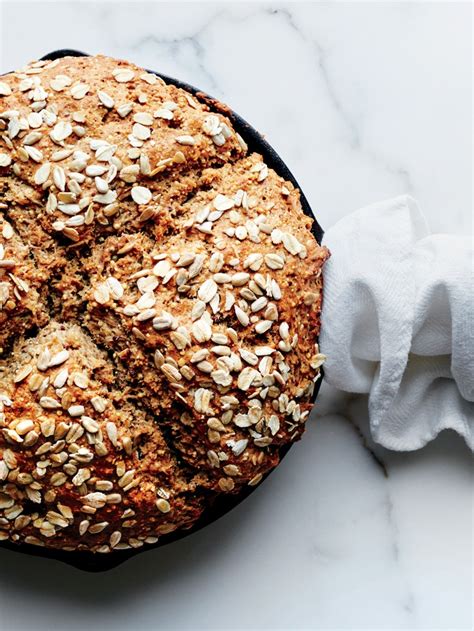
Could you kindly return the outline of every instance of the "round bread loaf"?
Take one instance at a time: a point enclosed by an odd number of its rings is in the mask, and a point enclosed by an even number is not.
[[[329,253],[311,236],[311,221],[302,211],[298,190],[265,165],[260,155],[251,154],[225,114],[213,112],[196,97],[127,62],[97,56],[35,62],[0,79],[0,539],[69,550],[102,552],[139,547],[175,530],[190,528],[219,494],[236,494],[248,485],[256,485],[279,461],[280,450],[302,436],[323,357],[317,347],[322,290],[321,268]]]

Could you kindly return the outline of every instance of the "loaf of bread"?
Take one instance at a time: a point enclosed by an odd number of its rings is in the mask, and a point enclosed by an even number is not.
[[[150,545],[169,532],[190,528],[221,494],[238,494],[248,485],[256,485],[279,461],[281,449],[302,436],[323,357],[317,345],[322,294],[321,268],[329,253],[311,236],[311,220],[303,213],[298,191],[265,164],[261,156],[250,152],[228,117],[192,95],[127,62],[96,55],[37,62],[0,78],[0,539],[61,549],[106,552]]]

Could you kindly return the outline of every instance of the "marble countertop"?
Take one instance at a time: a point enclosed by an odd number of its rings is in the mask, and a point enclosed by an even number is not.
[[[350,397],[324,386],[303,441],[292,448],[282,464],[244,504],[205,530],[168,547],[148,553],[105,575],[87,575],[58,563],[0,551],[0,630],[101,629],[348,629],[473,629],[473,458],[459,437],[447,432],[421,451],[407,454],[390,452],[372,444],[367,431],[367,399]],[[5,72],[55,49],[66,47],[123,57],[196,85],[226,102],[264,133],[297,177],[322,226],[326,228],[357,207],[407,191],[417,198],[434,231],[464,233],[472,229],[472,98],[471,86],[472,6],[468,3],[256,3],[30,2],[0,2],[0,72]]]

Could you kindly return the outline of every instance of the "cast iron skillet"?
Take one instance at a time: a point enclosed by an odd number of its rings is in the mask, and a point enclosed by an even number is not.
[[[171,533],[160,537],[159,542],[154,545],[145,545],[141,548],[132,550],[116,551],[106,554],[93,553],[84,551],[68,552],[24,544],[19,545],[7,542],[1,542],[0,547],[15,551],[62,561],[79,569],[92,572],[106,571],[115,567],[134,556],[147,550],[165,545],[195,532],[218,519],[235,507],[254,491],[254,487],[247,487],[237,495],[216,497],[212,505],[190,529]],[[248,145],[250,151],[255,151],[262,155],[267,165],[275,170],[281,177],[292,182],[300,191],[302,207],[305,214],[314,219],[311,208],[294,177],[280,157],[259,133],[236,113],[223,106],[219,101],[188,84],[154,71],[149,71],[160,77],[167,83],[172,84],[187,91],[200,100],[205,102],[212,110],[224,112],[231,120],[235,129],[244,139]],[[63,49],[49,53],[41,59],[52,60],[68,56],[87,56],[86,53],[74,50]],[[317,241],[321,243],[323,230],[315,219],[311,229]],[[314,401],[321,385],[322,376],[315,385]],[[279,457],[283,458],[291,445],[281,449]]]

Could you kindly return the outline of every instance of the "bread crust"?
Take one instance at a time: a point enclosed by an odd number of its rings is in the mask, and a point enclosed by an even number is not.
[[[64,549],[101,552],[140,547],[172,531],[191,527],[217,495],[235,493],[256,483],[279,462],[280,449],[301,437],[311,406],[312,393],[324,358],[318,350],[322,288],[321,269],[329,254],[311,235],[311,221],[302,211],[298,189],[269,169],[258,154],[250,153],[225,114],[212,112],[206,103],[127,62],[96,56],[35,63],[0,80],[0,539]]]

